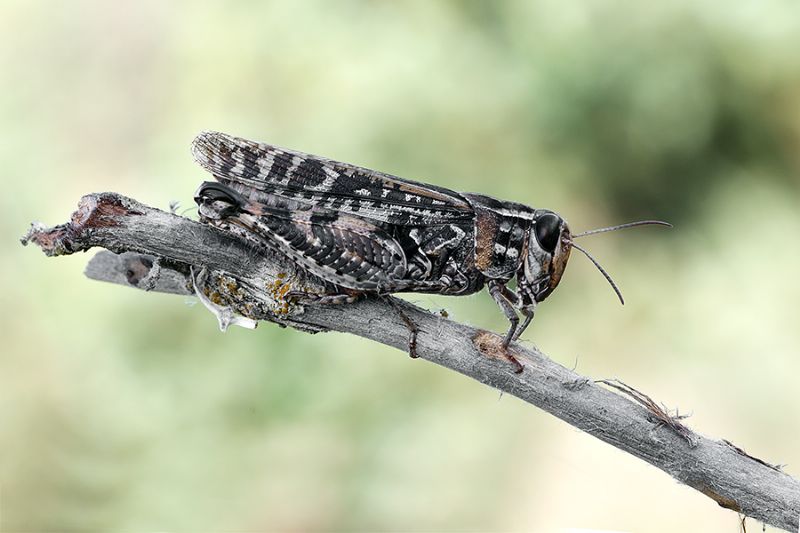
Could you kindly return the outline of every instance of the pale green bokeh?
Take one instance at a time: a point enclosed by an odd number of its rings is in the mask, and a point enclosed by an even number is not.
[[[89,281],[81,275],[88,255],[49,259],[17,242],[31,220],[54,224],[66,220],[82,194],[111,189],[165,209],[171,199],[190,207],[192,192],[207,176],[191,162],[187,144],[202,129],[220,130],[436,183],[557,210],[578,230],[645,217],[667,217],[676,229],[647,228],[585,241],[623,288],[628,304],[622,308],[589,262],[576,255],[560,288],[541,308],[527,338],[563,364],[594,377],[618,377],[682,412],[694,413],[688,424],[713,437],[724,437],[797,476],[800,459],[797,380],[800,369],[800,64],[800,9],[792,2],[679,1],[659,6],[636,2],[205,2],[53,2],[10,0],[1,5],[0,159],[4,189],[0,197],[2,340],[0,372],[0,531],[555,530],[578,528],[648,531],[735,531],[737,517],[669,477],[537,410],[460,376],[366,341],[341,334],[309,335],[269,326],[220,334],[209,312],[178,297],[150,294]],[[454,299],[412,295],[411,300],[435,310],[444,307],[458,320],[501,331],[506,323],[488,295]]]

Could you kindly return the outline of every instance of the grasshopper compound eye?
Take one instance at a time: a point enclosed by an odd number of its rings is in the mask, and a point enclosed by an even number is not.
[[[535,233],[536,239],[542,249],[553,255],[557,245],[563,220],[559,216],[553,213],[545,213],[535,220]]]

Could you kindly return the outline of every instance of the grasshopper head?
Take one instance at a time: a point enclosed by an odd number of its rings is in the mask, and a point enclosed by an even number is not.
[[[556,288],[562,277],[571,251],[571,235],[566,221],[556,213],[548,210],[537,210],[529,235],[527,246],[527,254],[518,275],[518,281],[523,303],[529,305],[542,301]]]
[[[657,225],[672,227],[669,223],[656,220],[645,220],[590,230],[573,235],[564,220],[554,212],[546,210],[536,210],[529,237],[527,254],[523,266],[517,274],[522,306],[533,306],[547,297],[556,288],[562,277],[572,248],[577,249],[586,256],[606,279],[619,298],[620,302],[624,305],[624,300],[619,289],[606,271],[586,250],[573,241],[578,238],[591,235],[646,225]]]

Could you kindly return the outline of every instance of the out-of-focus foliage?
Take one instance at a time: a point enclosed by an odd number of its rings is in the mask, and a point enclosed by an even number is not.
[[[0,363],[0,526],[4,531],[101,530],[556,530],[570,527],[666,531],[735,531],[737,517],[651,468],[522,403],[451,373],[359,339],[335,334],[311,336],[271,326],[220,334],[210,314],[179,299],[90,282],[80,275],[87,256],[49,259],[16,243],[29,221],[62,222],[86,192],[114,190],[165,208],[173,198],[190,207],[193,190],[206,177],[191,161],[187,144],[200,129],[217,129],[432,182],[554,209],[580,229],[658,215],[677,223],[673,231],[647,228],[585,241],[621,284],[629,304],[621,309],[591,264],[576,256],[560,288],[541,308],[526,338],[566,365],[595,377],[619,377],[667,404],[695,413],[688,423],[710,435],[725,437],[798,476],[800,425],[797,421],[800,325],[800,192],[800,11],[794,2],[678,1],[658,4],[629,1],[389,2],[130,2],[10,0],[0,5],[0,108],[3,193],[0,197],[2,344]],[[412,300],[434,309],[446,307],[456,319],[499,330],[506,325],[486,294],[460,299],[414,296]]]

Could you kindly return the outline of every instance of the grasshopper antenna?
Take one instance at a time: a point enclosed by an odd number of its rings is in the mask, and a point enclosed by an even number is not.
[[[586,250],[574,243],[573,239],[580,237],[619,230],[634,227],[648,225],[658,225],[672,228],[671,223],[657,220],[643,220],[602,228],[585,231],[571,236],[571,239],[566,241],[568,245],[577,249],[585,255],[589,259],[605,278],[614,290],[622,305],[624,305],[624,300],[621,292],[609,274],[603,268]]]
[[[615,292],[619,299],[622,305],[624,305],[624,300],[621,292],[611,277],[595,259],[584,249],[571,241],[567,241],[569,245],[577,249],[585,255],[589,259],[605,278],[611,286]]]
[[[668,227],[673,227],[671,223],[657,220],[643,220],[614,226],[590,230],[579,233],[571,236],[572,239],[585,236],[608,232],[640,226],[649,225],[658,225]],[[585,250],[580,250],[585,253]]]

